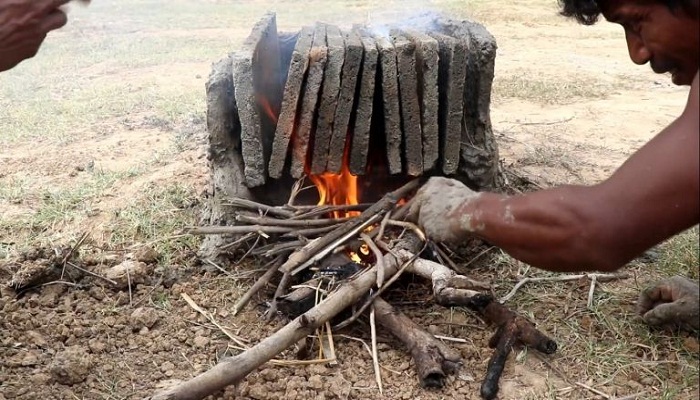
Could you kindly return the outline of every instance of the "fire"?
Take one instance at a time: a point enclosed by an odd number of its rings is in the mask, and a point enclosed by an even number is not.
[[[357,176],[350,173],[346,157],[343,162],[340,174],[326,173],[315,175],[310,174],[309,177],[316,187],[319,193],[319,201],[318,205],[354,205],[359,204],[359,196],[357,180]],[[355,211],[348,211],[346,212],[332,212],[335,218],[358,216],[359,212]]]

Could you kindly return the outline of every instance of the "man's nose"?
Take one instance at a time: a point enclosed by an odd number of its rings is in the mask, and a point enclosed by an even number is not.
[[[631,32],[626,29],[625,33],[629,54],[632,61],[637,64],[640,65],[646,64],[651,59],[651,53],[645,45],[641,37],[636,33]]]

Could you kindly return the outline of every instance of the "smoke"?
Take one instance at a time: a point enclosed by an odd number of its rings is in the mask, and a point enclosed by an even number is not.
[[[428,0],[407,0],[398,2],[394,1],[388,1],[382,2],[383,5],[368,13],[366,24],[368,28],[374,35],[388,37],[392,29],[409,29],[424,30],[429,29],[438,14],[444,14],[444,10],[436,6],[434,1]]]

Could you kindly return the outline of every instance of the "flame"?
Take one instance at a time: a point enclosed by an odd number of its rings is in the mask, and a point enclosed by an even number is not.
[[[259,106],[261,110],[275,125],[278,121],[278,114],[268,99],[264,96],[258,94],[257,101]]]
[[[340,174],[326,173],[315,175],[310,174],[309,177],[316,187],[319,193],[319,201],[318,205],[354,205],[359,204],[359,197],[357,181],[357,176],[350,173],[347,163],[347,159],[345,157],[342,165]],[[353,217],[361,214],[357,211],[349,211],[345,212],[333,212],[333,217],[337,218],[348,217]]]

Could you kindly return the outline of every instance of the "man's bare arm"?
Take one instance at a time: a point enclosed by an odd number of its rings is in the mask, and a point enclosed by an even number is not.
[[[514,257],[535,266],[556,271],[601,270],[615,270],[657,243],[698,223],[700,216],[699,164],[698,79],[696,74],[685,111],[680,117],[627,160],[609,179],[595,186],[565,186],[513,197],[489,193],[467,196],[459,189],[438,188],[435,208],[445,212],[428,213],[432,196],[420,196],[420,213],[431,216],[420,221],[430,236],[432,229],[436,237],[457,238],[475,234],[500,247]],[[446,215],[443,219],[435,217],[440,214]]]

